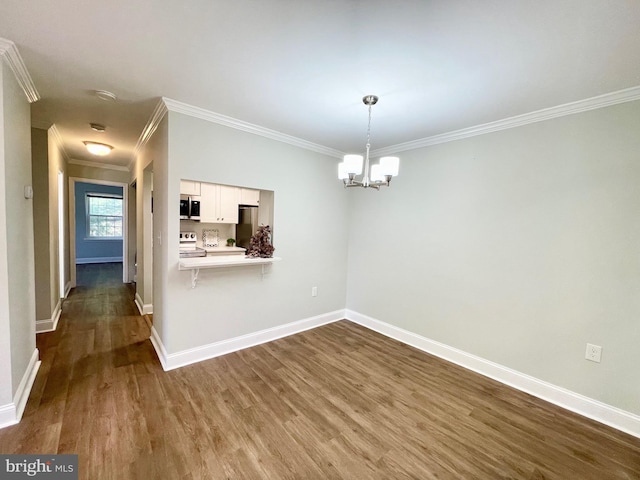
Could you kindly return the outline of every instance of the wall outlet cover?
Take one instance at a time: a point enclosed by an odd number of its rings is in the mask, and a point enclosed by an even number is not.
[[[601,362],[602,347],[597,345],[587,343],[585,357],[588,360],[599,363]]]

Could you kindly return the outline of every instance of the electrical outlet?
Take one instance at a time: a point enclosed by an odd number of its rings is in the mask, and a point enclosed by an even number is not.
[[[601,362],[602,347],[595,345],[587,343],[586,347],[586,351],[585,358],[588,360],[599,363]]]
[[[316,286],[313,286],[311,290],[311,296],[313,297],[317,297],[318,293],[318,290]]]

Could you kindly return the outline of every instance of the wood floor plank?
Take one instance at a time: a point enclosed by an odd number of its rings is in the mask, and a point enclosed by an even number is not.
[[[640,479],[640,439],[624,434],[348,322],[338,322],[176,370],[163,372],[149,339],[150,320],[136,314],[132,286],[121,284],[122,268],[116,265],[83,266],[78,276],[81,281],[65,301],[58,330],[36,337],[42,362],[21,424],[0,430],[0,451],[4,453],[78,453],[81,479],[89,479],[447,479],[522,479],[526,480],[605,479]]]

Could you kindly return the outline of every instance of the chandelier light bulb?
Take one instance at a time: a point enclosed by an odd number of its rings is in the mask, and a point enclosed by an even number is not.
[[[349,154],[344,156],[344,162],[346,166],[346,172],[350,174],[358,175],[362,174],[363,161],[363,157],[361,155]]]

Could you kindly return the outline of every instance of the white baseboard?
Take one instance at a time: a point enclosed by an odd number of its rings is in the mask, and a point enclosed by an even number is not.
[[[634,436],[640,438],[640,416],[620,409],[519,372],[476,356],[397,327],[347,309],[345,313],[346,319],[389,337],[446,360],[561,407]]]
[[[13,425],[17,424],[18,422],[16,414],[16,408],[14,403],[11,403],[0,406],[0,429]]]
[[[39,350],[35,349],[25,372],[17,389],[12,403],[6,405],[0,406],[0,428],[16,424],[21,420],[25,408],[39,368],[41,364],[39,360]]]
[[[76,264],[84,264],[105,263],[116,263],[123,262],[122,256],[117,257],[94,257],[76,258]]]
[[[140,315],[151,314],[153,313],[153,305],[151,304],[144,304],[142,299],[136,291],[134,301],[140,313]]]
[[[36,333],[43,333],[55,331],[62,312],[62,302],[60,298],[57,304],[52,315],[52,319],[38,320],[36,322]]]
[[[164,370],[166,371],[202,361],[261,344],[340,320],[344,319],[344,310],[335,311],[252,333],[174,353],[168,354],[154,328],[152,328],[151,341],[156,351]]]
[[[70,290],[76,285],[72,285],[71,281],[69,281],[65,286],[64,293],[64,297],[62,298],[67,298],[67,297],[70,292]]]
[[[16,405],[17,415],[17,421],[20,421],[30,394],[32,387],[41,364],[39,360],[39,350],[36,348],[33,353],[26,371],[17,389],[14,399],[14,404]]]
[[[161,340],[155,326],[151,326],[151,331],[150,340],[154,348],[164,371],[170,370],[167,365],[167,360],[168,354]]]

